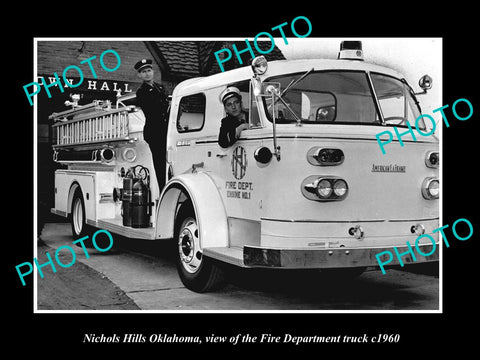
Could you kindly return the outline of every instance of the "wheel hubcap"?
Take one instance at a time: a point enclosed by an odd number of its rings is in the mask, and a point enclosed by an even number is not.
[[[201,262],[201,256],[196,254],[201,254],[201,250],[199,245],[198,228],[196,221],[191,218],[187,218],[183,223],[179,234],[178,241],[178,249],[180,257],[181,262],[185,270],[190,273],[195,273],[199,269]]]

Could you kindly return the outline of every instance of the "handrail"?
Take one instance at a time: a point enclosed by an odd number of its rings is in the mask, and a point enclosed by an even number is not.
[[[78,106],[72,109],[67,110],[57,113],[52,113],[49,117],[50,121],[52,119],[62,118],[76,113],[79,112],[99,106],[98,102],[94,101],[94,102],[84,105]]]

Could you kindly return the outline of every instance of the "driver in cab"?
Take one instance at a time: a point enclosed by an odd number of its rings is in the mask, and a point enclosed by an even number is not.
[[[241,93],[239,89],[235,87],[227,87],[220,95],[220,100],[222,103],[226,112],[227,116],[221,120],[221,125],[218,139],[218,143],[222,148],[226,148],[234,144],[240,136],[242,131],[248,128],[248,113],[243,109]]]

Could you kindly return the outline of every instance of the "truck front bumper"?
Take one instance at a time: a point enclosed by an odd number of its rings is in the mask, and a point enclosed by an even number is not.
[[[250,246],[244,246],[243,251],[243,264],[247,267],[285,268],[289,269],[328,268],[340,268],[363,267],[379,266],[379,260],[386,266],[430,262],[439,260],[439,245],[437,242],[435,250],[433,244],[423,245],[418,245],[418,248],[412,247],[412,251],[406,246],[395,246],[396,252],[394,246],[369,248],[324,248],[320,249],[304,248],[283,249],[275,248],[269,248]],[[377,259],[376,254],[384,253]]]

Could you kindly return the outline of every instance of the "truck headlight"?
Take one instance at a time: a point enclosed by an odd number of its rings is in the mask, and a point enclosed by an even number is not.
[[[428,177],[423,181],[422,188],[422,194],[425,199],[429,200],[434,199],[438,199],[440,190],[439,189],[439,180],[435,177]]]
[[[302,183],[301,190],[303,195],[309,200],[324,201],[332,201],[343,200],[347,196],[348,190],[348,186],[345,180],[334,176],[314,176],[307,177]]]
[[[318,181],[317,185],[316,192],[319,197],[323,199],[326,199],[330,197],[333,191],[331,182],[330,181],[326,179],[321,179],[323,180]]]
[[[345,196],[348,190],[348,188],[347,184],[344,180],[340,179],[337,179],[334,183],[333,190],[335,194],[337,197],[341,197]]]

